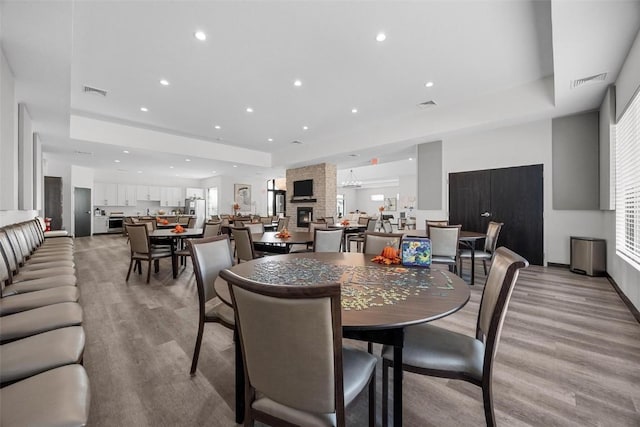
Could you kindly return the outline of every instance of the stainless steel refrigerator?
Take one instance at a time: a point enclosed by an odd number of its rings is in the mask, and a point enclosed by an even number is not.
[[[206,210],[205,199],[185,199],[185,213],[196,217],[196,221],[195,228],[202,228],[204,224],[205,220]]]

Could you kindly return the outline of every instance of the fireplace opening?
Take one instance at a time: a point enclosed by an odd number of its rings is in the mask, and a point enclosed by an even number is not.
[[[313,221],[313,207],[297,207],[297,227],[308,228],[310,223]]]

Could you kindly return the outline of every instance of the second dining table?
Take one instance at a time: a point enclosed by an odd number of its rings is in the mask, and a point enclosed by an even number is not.
[[[371,262],[371,256],[360,253],[297,253],[260,258],[235,265],[229,270],[242,277],[266,284],[289,285],[340,282],[342,290],[342,313],[343,337],[394,346],[394,360],[402,360],[402,354],[405,326],[428,322],[452,314],[464,306],[469,300],[470,290],[464,281],[454,274],[441,267],[430,268],[408,267],[400,265],[382,265]],[[393,370],[393,417],[395,426],[402,426],[402,363],[395,363]],[[242,359],[237,351],[236,362],[236,421],[241,424],[244,411],[244,378],[242,372]],[[223,279],[217,279],[214,286],[219,298],[228,305],[232,305],[228,284]]]
[[[266,232],[252,234],[253,243],[255,248],[266,252],[283,253],[290,253],[292,245],[308,245],[313,243],[314,239],[314,233],[306,231],[290,231],[288,238],[278,237],[278,232],[274,231],[264,231]]]
[[[178,268],[178,260],[175,254],[176,248],[182,245],[182,240],[188,238],[195,238],[203,236],[203,228],[184,228],[184,231],[179,233],[172,229],[157,229],[149,232],[149,236],[151,240],[170,240],[171,255],[172,261],[172,268],[173,278],[177,278]]]

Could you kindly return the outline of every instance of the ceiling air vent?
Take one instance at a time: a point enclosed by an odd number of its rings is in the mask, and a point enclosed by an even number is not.
[[[298,140],[295,140],[290,143],[295,144],[299,145],[303,144],[303,142]]]
[[[92,152],[77,150],[75,150],[74,153],[80,155],[90,155],[94,154]]]
[[[577,88],[583,86],[606,81],[607,73],[599,74],[571,81],[570,88]]]
[[[427,108],[432,106],[436,106],[437,105],[435,101],[431,100],[418,104],[419,109],[420,108]]]
[[[85,85],[84,87],[83,85],[83,92],[88,93],[99,95],[106,97],[108,91],[100,89]]]

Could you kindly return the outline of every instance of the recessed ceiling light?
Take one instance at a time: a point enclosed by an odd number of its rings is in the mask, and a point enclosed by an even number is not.
[[[247,107],[246,110],[246,112],[251,113],[254,111],[252,107]]]
[[[354,108],[350,111],[354,114],[358,113],[358,109],[356,108]]]
[[[190,162],[192,160],[188,158],[185,159],[186,162]]]
[[[273,142],[273,138],[268,138],[267,141],[269,142]]]
[[[143,171],[139,170],[136,172],[140,174],[144,172]]]
[[[160,82],[160,84],[164,86],[168,86],[170,84],[168,80],[164,79],[161,79]]]
[[[360,155],[361,154],[353,153],[348,155],[350,157],[359,157]]]
[[[215,171],[211,171],[211,173],[215,174],[217,172]]]
[[[198,40],[203,41],[205,41],[207,37],[205,33],[202,31],[197,31],[194,33],[194,37]]]
[[[173,169],[175,167],[173,166],[169,166],[170,169]]]
[[[219,125],[215,125],[214,128],[218,130],[222,129],[221,128],[221,126]]]
[[[123,153],[128,154],[129,154],[129,151],[127,150],[123,150]]]
[[[303,126],[302,130],[303,128],[303,130],[307,130],[310,128],[307,126]]]
[[[237,168],[238,166],[237,165],[233,165],[233,168]]]
[[[120,163],[120,160],[114,160],[115,163]]]
[[[140,107],[140,111],[144,112],[148,112],[149,111],[147,107]]]
[[[434,82],[430,81],[425,83],[425,87],[429,88],[434,86]]]
[[[378,42],[382,42],[382,41],[386,40],[386,36],[385,34],[381,32],[376,35],[376,39]]]
[[[409,158],[409,161],[412,161],[413,159],[414,158]]]
[[[301,80],[297,79],[296,79],[293,84],[294,84],[294,86],[298,87],[302,86],[302,84]]]

